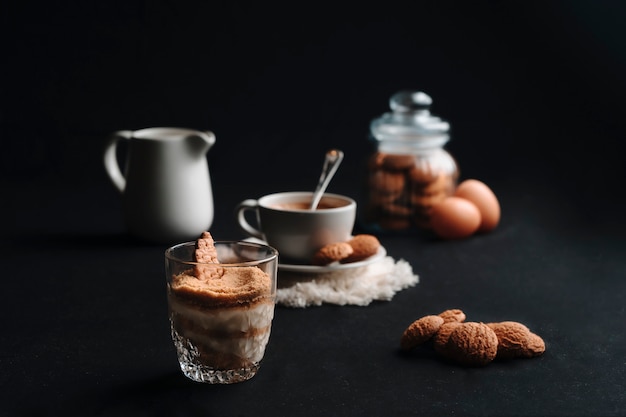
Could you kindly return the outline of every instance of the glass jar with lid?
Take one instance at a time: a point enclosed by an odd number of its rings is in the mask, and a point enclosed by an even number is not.
[[[373,231],[409,231],[430,228],[430,211],[431,207],[453,193],[457,184],[459,172],[455,159],[443,148],[450,139],[449,132],[450,128],[449,123],[429,113],[432,100],[427,94],[420,91],[400,91],[390,98],[390,111],[371,121],[370,128],[370,137],[375,146],[375,150],[368,161],[366,200],[361,203],[362,220],[366,228]]]

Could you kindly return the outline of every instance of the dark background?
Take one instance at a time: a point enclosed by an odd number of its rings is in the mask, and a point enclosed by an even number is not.
[[[458,159],[465,177],[481,178],[486,182],[515,179],[532,180],[593,210],[595,199],[616,200],[616,186],[624,177],[622,123],[626,85],[626,34],[621,24],[626,8],[620,2],[554,1],[536,2],[480,2],[418,1],[344,5],[341,1],[278,5],[254,2],[155,1],[151,2],[15,2],[2,6],[3,60],[1,127],[3,177],[26,186],[43,178],[92,187],[105,180],[101,160],[102,147],[111,131],[157,126],[178,126],[214,130],[218,140],[209,157],[217,189],[236,184],[244,197],[263,189],[313,188],[324,151],[329,147],[341,147],[347,152],[346,164],[357,164],[369,150],[366,138],[370,120],[388,110],[388,96],[401,89],[419,89],[434,97],[433,113],[451,122],[453,137],[448,148]]]
[[[280,414],[375,415],[626,415],[624,380],[625,333],[624,286],[626,229],[624,116],[626,109],[626,4],[618,1],[478,1],[293,2],[284,4],[234,1],[113,1],[99,2],[4,2],[0,7],[2,50],[0,96],[0,182],[3,193],[2,242],[3,282],[0,415],[95,415],[206,415],[209,409],[221,415]],[[236,202],[275,191],[315,188],[326,149],[340,147],[347,155],[328,191],[358,196],[364,160],[371,150],[367,137],[370,120],[388,110],[389,96],[401,89],[421,89],[433,98],[432,112],[450,122],[453,136],[447,148],[459,162],[462,178],[478,178],[490,185],[502,203],[503,221],[495,233],[461,242],[432,242],[413,238],[380,236],[392,257],[409,259],[421,279],[417,287],[398,294],[392,303],[377,303],[366,308],[336,307],[278,311],[264,371],[245,384],[229,387],[188,385],[177,369],[167,327],[162,281],[162,247],[136,242],[125,236],[119,196],[105,175],[101,154],[111,132],[163,125],[213,130],[218,141],[208,155],[216,207],[212,233],[221,239],[242,237],[232,215]],[[525,322],[546,339],[549,348],[543,358],[469,371],[422,358],[408,362],[392,354],[396,337],[414,317],[462,306],[475,321],[511,319]]]

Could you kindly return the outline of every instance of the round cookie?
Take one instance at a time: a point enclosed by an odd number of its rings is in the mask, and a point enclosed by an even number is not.
[[[382,163],[384,168],[389,170],[396,171],[400,171],[408,169],[414,166],[415,162],[415,156],[411,154],[385,154]]]
[[[396,199],[402,195],[402,191],[396,193],[392,192],[381,192],[378,190],[372,190],[369,197],[369,205],[374,209],[381,209],[381,210],[390,204],[393,204]]]
[[[371,188],[372,194],[376,196],[375,200],[385,203],[395,200],[400,195],[401,195],[405,185],[405,178],[403,174],[399,173],[390,172],[382,170],[377,170],[370,175],[369,180],[369,184]]]
[[[409,178],[413,183],[422,184],[427,184],[432,182],[436,180],[439,174],[438,172],[434,171],[429,167],[416,165],[410,169],[408,174]]]
[[[443,318],[435,315],[427,315],[415,321],[404,330],[400,342],[400,348],[403,350],[409,350],[431,339],[438,331],[441,326],[444,322]]]
[[[380,242],[375,236],[368,234],[358,234],[351,239],[346,243],[353,249],[352,253],[340,261],[343,263],[347,263],[360,261],[370,257],[377,253],[380,246]]]
[[[497,357],[507,359],[522,357],[533,357],[542,354],[545,350],[545,345],[542,339],[537,335],[531,332],[528,327],[521,323],[512,321],[506,321],[497,323],[486,323],[495,333],[498,338],[498,348]]]
[[[427,194],[423,194],[411,193],[411,203],[418,207],[431,207],[436,204],[444,200],[449,194],[444,190],[440,190],[439,192],[431,194],[425,195]]]
[[[449,358],[460,364],[468,366],[482,366],[486,365],[495,359],[498,349],[498,339],[496,334],[490,327],[483,323],[473,322],[463,322],[452,330],[445,347],[446,355]]]
[[[428,196],[431,195],[435,195],[443,192],[448,194],[452,193],[453,189],[453,180],[451,176],[442,172],[436,177],[436,179],[425,186],[415,190],[414,191],[420,194]]]
[[[466,314],[461,310],[459,309],[449,309],[439,313],[439,316],[443,318],[445,322],[464,322],[466,318]]]
[[[312,261],[313,265],[323,266],[334,262],[343,260],[353,254],[354,250],[352,246],[346,242],[334,242],[326,245],[319,249],[314,255]]]
[[[433,347],[436,352],[444,357],[450,357],[446,347],[450,336],[457,326],[461,326],[461,322],[455,321],[444,321],[437,332],[432,339]]]
[[[533,357],[538,356],[544,353],[546,348],[544,340],[540,336],[536,334],[531,332],[528,338],[525,351],[523,355],[525,357]]]

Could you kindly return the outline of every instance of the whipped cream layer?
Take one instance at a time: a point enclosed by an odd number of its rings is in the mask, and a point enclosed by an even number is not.
[[[252,306],[217,309],[201,309],[170,296],[170,315],[173,328],[181,337],[185,338],[201,352],[230,355],[240,358],[245,361],[258,362],[262,359],[269,338],[274,311],[274,300],[268,300]]]

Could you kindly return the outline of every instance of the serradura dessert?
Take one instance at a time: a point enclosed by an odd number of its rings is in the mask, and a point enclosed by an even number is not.
[[[172,335],[179,357],[186,358],[180,364],[184,374],[203,373],[207,370],[226,370],[232,373],[240,373],[242,380],[254,375],[262,358],[269,339],[274,310],[274,295],[272,289],[272,281],[268,273],[256,266],[220,263],[212,237],[207,231],[196,242],[195,258],[198,263],[186,270],[172,276],[168,284],[168,297]],[[195,379],[202,379],[202,375],[196,375]]]

